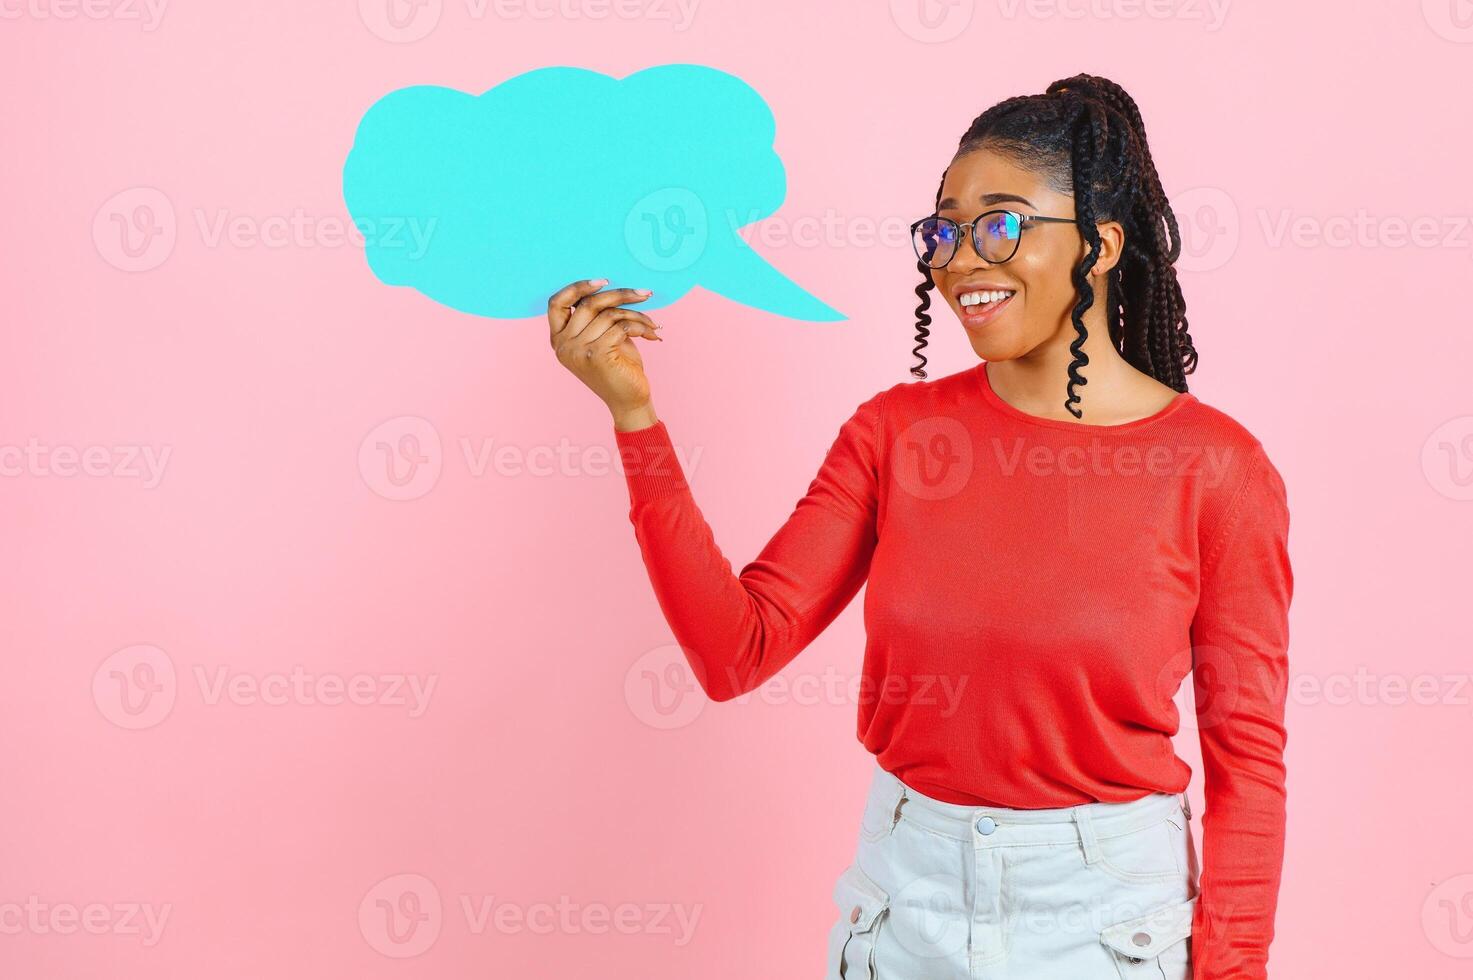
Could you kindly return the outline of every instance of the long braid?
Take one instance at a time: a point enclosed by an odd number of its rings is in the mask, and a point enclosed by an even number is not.
[[[1069,377],[1065,409],[1077,418],[1082,418],[1083,411],[1074,407],[1082,401],[1075,388],[1088,382],[1079,370],[1088,364],[1089,358],[1082,348],[1089,335],[1082,315],[1094,303],[1094,292],[1088,274],[1098,260],[1101,242],[1094,215],[1094,194],[1084,194],[1076,200],[1076,212],[1078,225],[1090,249],[1070,274],[1079,299],[1071,310],[1071,318],[1077,335],[1069,347],[1074,357],[1067,369]],[[1074,187],[1093,187],[1097,163],[1105,152],[1106,134],[1095,105],[1081,102],[1071,107],[1066,126],[1071,129],[1079,122],[1083,123],[1089,139],[1074,138],[1071,163]]]
[[[1163,189],[1146,137],[1143,119],[1135,102],[1119,85],[1106,79],[1096,78],[1094,82],[1102,100],[1125,118],[1136,141],[1139,157],[1139,173],[1146,182],[1141,194],[1133,195],[1142,231],[1148,229],[1153,238],[1154,253],[1166,260],[1159,265],[1145,264],[1145,278],[1151,287],[1145,296],[1159,295],[1169,300],[1146,306],[1147,315],[1154,321],[1148,333],[1150,355],[1166,369],[1168,376],[1160,379],[1180,392],[1186,390],[1185,375],[1194,371],[1197,355],[1188,332],[1184,301],[1174,267],[1182,247],[1179,225]],[[1178,361],[1170,356],[1179,345],[1187,355]],[[1173,343],[1172,334],[1179,335],[1180,341]],[[1172,320],[1173,309],[1178,315]]]
[[[922,282],[914,289],[920,301],[916,308],[916,345],[912,351],[918,362],[909,372],[916,378],[925,379],[927,375],[925,369],[928,359],[922,352],[927,343],[931,318],[928,312],[931,302],[929,294],[934,282],[931,269],[918,259],[917,267],[922,276]],[[941,190],[944,185],[945,173],[943,174],[936,193],[936,203],[940,201]]]
[[[909,370],[915,378],[924,379],[928,377],[925,367],[929,360],[922,351],[928,343],[930,316],[928,312],[930,301],[929,291],[935,285],[930,268],[918,260],[917,266],[924,280],[914,289],[920,300],[916,308],[916,345],[913,349],[913,354],[919,362]]]
[[[1111,343],[1129,363],[1175,390],[1188,391],[1186,377],[1196,369],[1198,357],[1188,329],[1185,302],[1174,265],[1183,247],[1177,219],[1168,201],[1147,143],[1143,121],[1136,103],[1117,83],[1099,76],[1081,74],[1052,83],[1044,94],[1011,97],[987,109],[973,121],[960,141],[957,155],[986,146],[1040,169],[1058,190],[1074,195],[1079,229],[1091,249],[1070,275],[1079,297],[1070,314],[1075,329],[1065,407],[1076,419],[1083,415],[1076,387],[1087,383],[1079,369],[1089,362],[1081,347],[1088,336],[1082,317],[1097,298],[1088,276],[1099,256],[1098,221],[1119,220],[1125,231],[1124,254],[1106,278],[1104,304]],[[918,262],[924,280],[919,286],[914,375],[924,379],[932,270]],[[938,185],[935,207],[939,207],[941,189]]]

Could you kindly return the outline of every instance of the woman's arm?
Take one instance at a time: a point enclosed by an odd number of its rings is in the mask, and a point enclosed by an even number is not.
[[[783,667],[838,615],[864,583],[875,544],[881,393],[863,404],[842,428],[805,497],[759,555],[736,576],[721,553],[690,492],[664,424],[655,415],[641,356],[632,339],[659,340],[658,326],[645,314],[622,305],[647,300],[649,290],[602,289],[608,280],[596,279],[570,283],[548,298],[549,339],[560,363],[595,393],[610,410],[631,499],[630,517],[658,600],[703,689],[715,700],[727,700],[757,687]]]
[[[1288,613],[1294,582],[1287,549],[1289,517],[1285,484],[1258,444],[1245,464],[1246,475],[1203,557],[1199,607],[1191,630],[1199,731],[1205,775],[1201,889],[1193,931],[1194,980],[1259,980],[1266,977],[1283,858],[1286,815],[1284,710],[1288,679]]]
[[[756,558],[735,575],[693,498],[663,422],[632,431],[615,430],[631,501],[630,517],[656,597],[701,686],[714,701],[730,700],[759,686],[783,668],[843,610],[866,580],[876,540],[879,431],[883,392],[864,402],[841,428],[806,494]]]

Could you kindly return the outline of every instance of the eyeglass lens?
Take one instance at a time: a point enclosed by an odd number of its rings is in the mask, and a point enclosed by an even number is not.
[[[1004,210],[981,215],[972,228],[974,246],[983,259],[991,263],[1006,262],[1016,251],[1021,229],[1018,215]],[[955,254],[962,232],[961,226],[947,218],[933,216],[918,222],[913,235],[913,243],[919,259],[932,268],[944,267]]]

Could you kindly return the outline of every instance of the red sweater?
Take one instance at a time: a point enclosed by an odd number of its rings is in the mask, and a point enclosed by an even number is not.
[[[1205,779],[1200,896],[1193,931],[1194,980],[1265,978],[1282,864],[1286,801],[1283,718],[1291,579],[1286,487],[1258,440],[1231,418],[1185,392],[1146,419],[1109,426],[1042,419],[1012,407],[992,390],[983,364],[935,381],[901,383],[870,398],[844,423],[806,494],[756,558],[734,575],[691,494],[663,423],[616,435],[631,500],[630,516],[659,603],[705,692],[720,702],[765,683],[810,643],[868,582],[858,738],[883,767],[922,793],[957,804],[1036,808],[1134,800],[1151,791],[1179,793],[1188,786],[1192,768],[1175,754],[1172,741],[1181,721],[1173,696],[1192,670]]]

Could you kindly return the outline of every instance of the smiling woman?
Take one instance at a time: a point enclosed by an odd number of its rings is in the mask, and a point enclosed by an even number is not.
[[[929,290],[937,289],[955,312],[981,363],[945,378],[894,385],[862,403],[841,429],[806,494],[758,556],[734,575],[677,464],[667,426],[656,417],[635,340],[660,336],[647,315],[621,305],[644,301],[649,292],[574,282],[549,299],[550,340],[559,360],[610,407],[629,491],[631,519],[657,599],[703,691],[727,702],[767,682],[821,633],[866,584],[864,689],[907,695],[860,699],[857,737],[877,761],[853,860],[834,886],[838,916],[829,934],[826,980],[1022,978],[1029,980],[1264,980],[1277,898],[1285,827],[1284,712],[1290,594],[1287,489],[1260,442],[1239,423],[1185,391],[1196,358],[1172,264],[1181,246],[1133,100],[1107,79],[1080,75],[988,110],[970,127],[937,192],[937,209],[912,229],[923,281],[917,354],[925,346]],[[1201,875],[1185,795],[1192,773],[1171,742],[1186,720],[1173,699],[1193,675],[1207,799]],[[1090,382],[1088,413],[1077,389]]]

